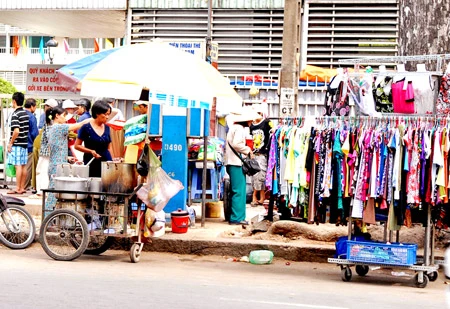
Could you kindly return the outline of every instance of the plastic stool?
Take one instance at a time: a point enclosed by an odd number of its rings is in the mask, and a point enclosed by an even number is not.
[[[193,170],[192,174],[191,189],[191,199],[202,199],[202,167],[197,167],[200,165],[196,165],[196,166]],[[206,194],[210,194],[212,200],[217,200],[217,185],[218,187],[217,179],[217,175],[215,167],[209,168],[211,167],[208,163],[207,170],[207,180],[209,172],[209,190],[207,184]]]

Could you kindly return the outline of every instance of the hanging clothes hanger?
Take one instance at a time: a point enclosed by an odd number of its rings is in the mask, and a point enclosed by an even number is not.
[[[424,64],[417,64],[416,67],[416,71],[419,72],[428,72],[426,68],[426,65]]]
[[[374,85],[375,83],[375,87],[379,87],[378,86],[385,77],[386,75],[386,66],[384,65],[380,65],[379,67],[379,71],[376,79]]]
[[[405,75],[401,73],[406,73],[405,64],[401,63],[403,64],[397,64],[397,72],[394,77],[393,80],[393,82],[397,82],[405,78]]]
[[[446,69],[445,74],[450,74],[450,63],[448,63]]]

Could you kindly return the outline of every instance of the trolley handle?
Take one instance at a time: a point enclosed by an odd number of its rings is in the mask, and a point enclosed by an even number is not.
[[[139,190],[143,185],[144,184],[139,184],[130,195],[129,197],[130,199],[134,197]]]

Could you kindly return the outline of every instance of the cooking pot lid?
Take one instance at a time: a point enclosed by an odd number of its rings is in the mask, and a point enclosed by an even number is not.
[[[183,210],[180,208],[179,208],[175,211],[171,212],[171,216],[186,216],[190,214],[188,212]]]
[[[86,181],[89,179],[85,178],[78,177],[62,176],[57,176],[59,177],[54,177],[55,180],[66,181],[74,181],[72,182]]]

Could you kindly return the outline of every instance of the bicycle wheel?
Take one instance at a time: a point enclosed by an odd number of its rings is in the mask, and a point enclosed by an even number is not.
[[[36,233],[35,223],[31,216],[25,209],[18,206],[9,206],[6,210],[1,213],[0,228],[0,242],[6,246],[12,249],[23,249],[27,247],[34,241]]]
[[[74,260],[84,253],[88,245],[89,239],[89,233],[87,224],[84,218],[78,213],[70,209],[59,209],[50,213],[43,221],[40,231],[40,242],[45,252],[52,258],[56,260],[67,261]],[[78,245],[74,247],[73,243],[77,243]]]

